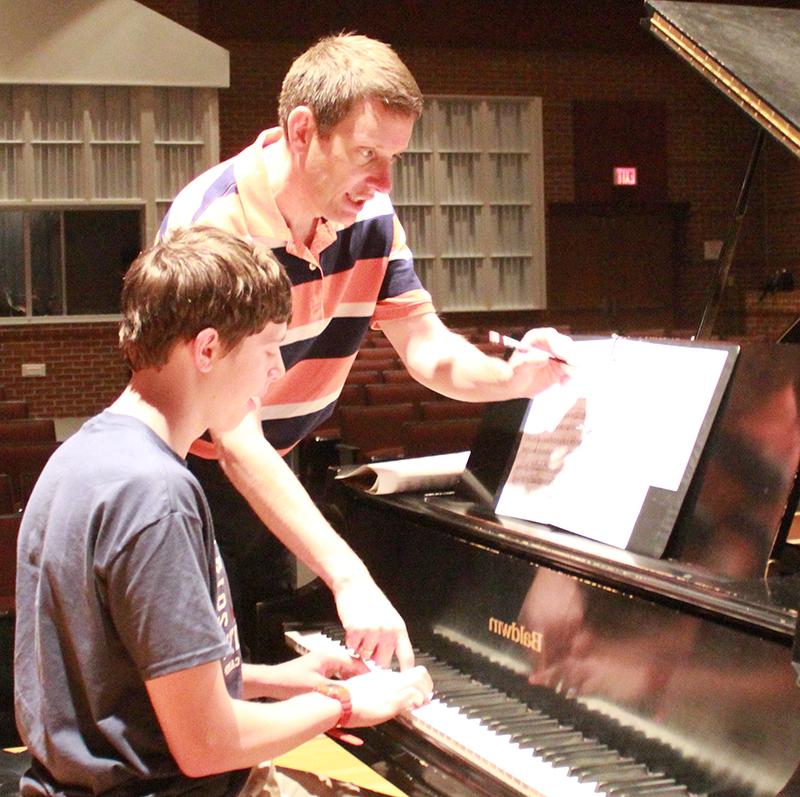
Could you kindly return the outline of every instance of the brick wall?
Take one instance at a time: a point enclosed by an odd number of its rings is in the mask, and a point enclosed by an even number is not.
[[[763,289],[747,291],[745,297],[746,314],[747,320],[745,337],[747,340],[776,341],[800,316],[800,289],[784,293],[765,293]]]
[[[117,347],[117,323],[88,323],[69,325],[46,325],[0,326],[0,383],[4,386],[7,399],[24,399],[28,401],[31,416],[76,417],[94,414],[113,401],[127,382],[128,372]],[[22,363],[45,363],[46,377],[21,377]]]
[[[536,44],[526,47],[447,47],[395,44],[425,93],[535,95],[543,98],[545,201],[570,202],[574,200],[572,109],[575,100],[664,102],[667,110],[667,169],[669,201],[691,204],[685,264],[676,276],[676,326],[696,329],[717,265],[704,259],[704,242],[723,239],[729,226],[755,134],[753,124],[718,92],[659,44],[642,35],[641,44],[614,50],[537,49]],[[124,382],[124,370],[114,348],[112,329],[100,325],[77,325],[73,327],[31,327],[26,332],[0,327],[0,381],[7,383],[16,398],[34,390],[37,412],[59,415],[76,415],[99,410]],[[757,293],[777,268],[790,268],[800,283],[800,162],[778,145],[768,140],[754,184],[750,204],[733,267],[734,278],[726,293],[718,327],[720,333],[740,336],[756,329],[747,323],[748,291]],[[202,16],[203,9],[214,6],[198,0],[146,0],[146,5],[226,47],[231,55],[231,87],[220,94],[221,156],[229,157],[251,141],[259,130],[276,122],[276,97],[290,61],[308,45],[307,41],[269,41],[269,23],[245,38],[211,34],[219,28]],[[92,335],[96,346],[83,365],[77,361],[63,372],[71,392],[61,395],[55,384],[61,365],[43,380],[18,378],[21,361],[45,361],[50,345],[60,358],[60,345],[67,339],[88,347]],[[538,314],[535,322],[547,322],[547,314]],[[559,317],[560,325],[569,325],[571,319]],[[580,323],[570,324],[579,333]]]

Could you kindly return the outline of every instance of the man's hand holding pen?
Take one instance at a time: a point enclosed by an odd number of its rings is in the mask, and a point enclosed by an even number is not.
[[[511,380],[513,392],[520,397],[531,397],[555,384],[562,384],[568,381],[574,373],[573,340],[551,328],[539,328],[528,331],[520,341],[495,333],[490,334],[490,339],[514,350],[507,363],[514,370]]]

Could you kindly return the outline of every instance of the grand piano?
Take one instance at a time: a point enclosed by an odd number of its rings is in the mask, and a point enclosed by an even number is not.
[[[797,609],[800,598],[800,555],[792,533],[800,462],[800,350],[792,343],[742,345],[732,376],[662,557],[655,558],[595,542],[551,527],[495,515],[492,506],[517,430],[518,401],[488,407],[464,479],[454,493],[378,496],[340,482],[330,485],[325,510],[405,618],[420,661],[431,669],[437,692],[432,704],[378,728],[359,731],[366,744],[355,751],[410,795],[451,795],[565,797],[602,794],[620,797],[761,797],[800,794],[800,694],[795,673]],[[800,154],[800,11],[649,0],[645,25],[749,113],[758,126]],[[341,633],[332,622],[289,632],[300,649],[338,643]],[[726,242],[719,262],[723,287],[736,240]],[[697,338],[709,337],[716,308],[706,313]],[[736,213],[747,203],[744,189]]]

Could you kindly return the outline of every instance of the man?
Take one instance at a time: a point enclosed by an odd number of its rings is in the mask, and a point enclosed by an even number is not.
[[[427,700],[432,685],[424,669],[367,673],[364,664],[343,655],[311,655],[277,666],[242,664],[224,567],[218,555],[209,510],[199,485],[182,461],[191,443],[209,426],[221,433],[237,426],[259,396],[284,373],[280,351],[291,309],[290,286],[280,266],[268,255],[222,231],[202,227],[179,232],[139,256],[125,277],[120,342],[133,376],[120,398],[63,444],[45,467],[25,509],[19,537],[15,653],[15,710],[20,731],[34,761],[21,783],[22,794],[223,795],[278,794],[285,777],[257,765],[336,725],[371,725]],[[328,678],[335,673],[350,677],[337,687]],[[248,702],[266,696],[278,702]]]
[[[369,576],[361,562],[328,525],[280,456],[329,416],[369,325],[382,329],[415,379],[452,398],[479,402],[530,396],[567,376],[559,365],[536,349],[537,345],[567,358],[568,339],[549,329],[530,332],[508,363],[486,355],[444,327],[414,272],[412,257],[388,197],[393,161],[407,149],[413,126],[422,109],[422,98],[414,78],[388,45],[357,35],[338,35],[321,40],[293,63],[283,83],[279,106],[280,127],[263,132],[250,147],[195,179],[178,195],[162,225],[161,234],[176,226],[199,223],[216,225],[269,246],[286,269],[293,286],[294,316],[282,349],[287,372],[273,387],[261,410],[262,430],[254,413],[232,432],[213,435],[214,446],[192,448],[196,454],[219,457],[223,470],[268,528],[331,587],[351,649],[386,666],[395,652],[402,668],[414,662],[404,623]],[[252,540],[242,539],[242,520],[223,530],[224,516],[234,517],[230,496],[216,518],[223,554],[240,558],[231,566],[241,575],[241,562],[252,558]],[[194,466],[213,482],[214,468],[194,460]]]

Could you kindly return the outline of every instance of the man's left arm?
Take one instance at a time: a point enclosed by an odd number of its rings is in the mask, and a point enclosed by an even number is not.
[[[476,402],[497,401],[534,396],[551,385],[566,381],[570,376],[571,368],[551,358],[550,354],[569,362],[572,342],[570,338],[550,328],[530,330],[522,339],[522,346],[516,350],[508,361],[487,355],[464,338],[449,330],[434,312],[383,322],[381,328],[413,377],[419,382],[444,395],[458,400]]]
[[[273,534],[328,585],[334,596],[339,616],[345,629],[347,645],[366,659],[372,659],[383,666],[389,666],[394,652],[403,669],[413,666],[414,656],[403,620],[376,584],[359,558],[322,515],[294,473],[264,437],[257,411],[252,411],[235,429],[216,435],[212,431],[221,465],[227,476]]]

